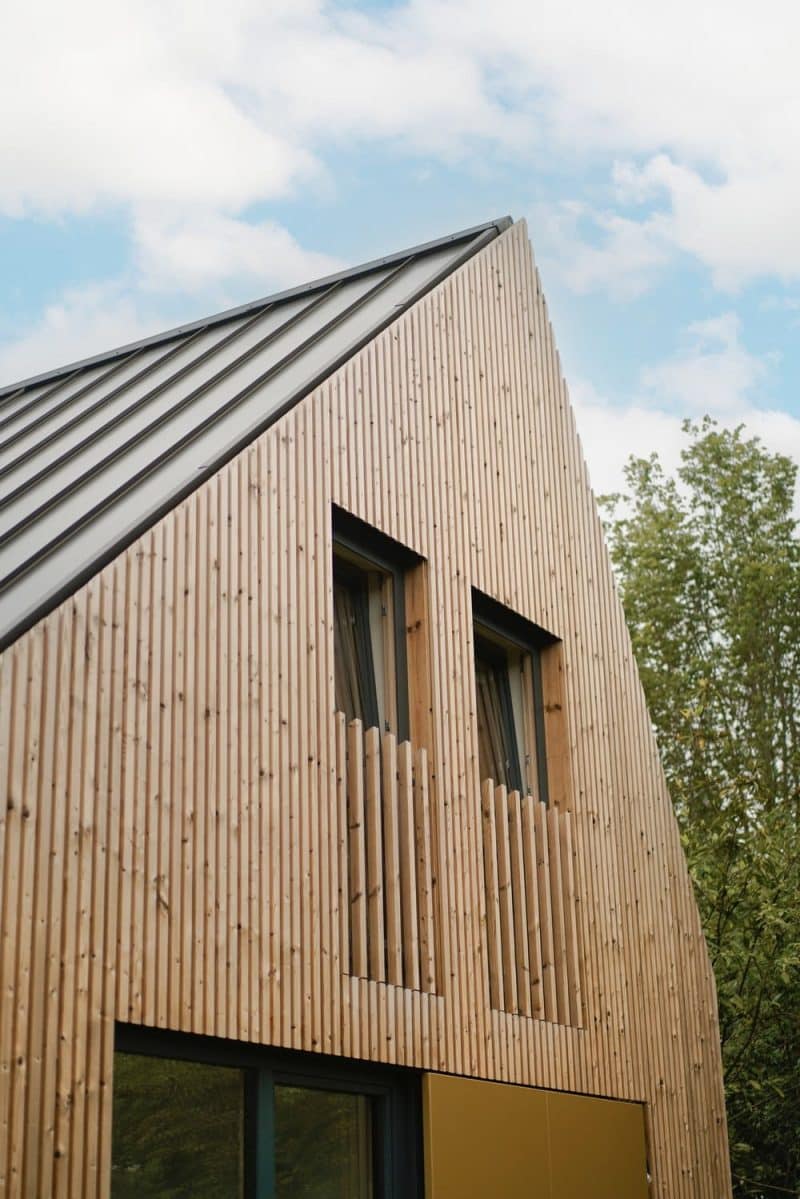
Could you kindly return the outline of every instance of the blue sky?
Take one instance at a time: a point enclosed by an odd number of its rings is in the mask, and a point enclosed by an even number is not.
[[[233,0],[224,6],[193,0],[79,0],[67,7],[44,0],[34,7],[12,0],[0,58],[0,384],[359,261],[507,213],[528,219],[595,488],[617,487],[626,455],[660,450],[669,465],[678,457],[681,419],[709,412],[724,423],[743,423],[771,446],[800,458],[800,148],[795,49],[800,31],[799,6],[774,0],[765,3],[609,0],[601,6],[587,0],[419,0],[409,3],[324,4],[313,0]]]

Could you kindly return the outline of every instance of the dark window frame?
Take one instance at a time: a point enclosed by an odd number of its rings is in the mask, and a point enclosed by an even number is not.
[[[274,1199],[274,1086],[285,1085],[365,1095],[373,1101],[372,1143],[375,1199],[421,1199],[423,1192],[422,1169],[421,1075],[415,1070],[226,1040],[208,1036],[118,1023],[115,1028],[115,1052],[201,1063],[241,1069],[245,1075],[245,1150],[244,1199]]]
[[[531,698],[535,743],[533,747],[535,755],[538,798],[548,806],[549,798],[541,655],[543,650],[558,643],[557,637],[473,587],[472,592],[473,634],[476,658],[480,652],[488,659],[493,656],[498,665],[509,660],[503,647],[510,647],[526,655],[531,663],[532,694]],[[504,714],[516,751],[517,782],[523,783],[522,760],[526,745],[519,746],[511,702],[510,683],[507,676],[505,686],[507,708]]]
[[[419,555],[343,509],[332,505],[333,552],[333,576],[345,581],[349,575],[352,585],[356,585],[359,572],[377,571],[391,580],[392,592],[394,690],[397,728],[393,730],[399,743],[409,738],[409,695],[405,589],[407,573],[424,561]],[[372,672],[371,684],[364,679],[366,695],[374,696],[375,707],[372,713],[377,725],[379,708],[370,638],[363,636],[363,628],[358,635],[366,643],[363,662]]]

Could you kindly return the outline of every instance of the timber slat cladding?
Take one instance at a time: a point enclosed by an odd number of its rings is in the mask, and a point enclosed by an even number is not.
[[[518,223],[455,272],[0,658],[0,1194],[80,1198],[108,1194],[114,1020],[128,1021],[646,1102],[653,1195],[708,1199],[730,1194],[713,982],[690,886],[524,226]],[[379,739],[358,749],[334,708],[331,505],[337,504],[425,558],[412,604],[422,614],[412,657],[425,685],[412,699],[413,763],[399,746],[389,856],[400,884],[396,908],[370,888],[385,865]],[[476,739],[471,590],[474,586],[562,639],[542,671],[552,706],[546,717],[551,810],[481,787]],[[392,949],[380,981],[369,967],[373,931]],[[403,927],[417,924],[412,965]],[[350,758],[366,770],[359,797]]]
[[[435,848],[429,802],[430,788],[428,757],[424,749],[415,751],[408,740],[397,745],[394,735],[374,728],[363,730],[362,721],[354,720],[346,726],[344,713],[335,713],[343,787],[347,797],[348,852],[341,865],[349,884],[349,920],[343,936],[349,945],[349,973],[413,991],[436,992],[436,923],[432,882]]]
[[[485,780],[483,784],[483,873],[485,893],[492,1007],[504,1012],[576,1027],[582,1027],[581,975],[583,968],[578,951],[577,912],[570,812],[549,809],[540,801]]]

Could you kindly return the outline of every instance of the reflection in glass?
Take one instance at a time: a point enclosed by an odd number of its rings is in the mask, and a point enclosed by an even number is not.
[[[116,1053],[114,1061],[113,1122],[111,1190],[112,1199],[242,1199],[243,1187],[244,1072],[238,1069],[162,1058]]]
[[[371,1104],[367,1096],[291,1086],[276,1085],[275,1090],[275,1130],[276,1194],[279,1199],[373,1199],[373,1174],[371,1140]]]

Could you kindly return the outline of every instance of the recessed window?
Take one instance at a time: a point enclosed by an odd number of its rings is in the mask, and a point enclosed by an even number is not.
[[[420,562],[416,555],[340,509],[334,509],[333,530],[333,607],[334,629],[335,707],[350,721],[358,718],[366,728],[374,727],[395,733],[399,741],[407,738],[409,722],[405,606],[406,571]]]
[[[490,779],[512,791],[535,795],[546,803],[548,790],[544,735],[544,716],[541,669],[541,650],[556,641],[550,634],[484,595],[473,589],[474,652],[479,768],[481,780]]]
[[[118,1028],[114,1072],[111,1199],[386,1199],[419,1195],[418,1078],[413,1072],[344,1065],[305,1055],[238,1046],[205,1038],[122,1027]]]
[[[509,790],[523,790],[521,759],[525,760],[526,748],[523,713],[522,688],[522,652],[507,644],[495,640],[478,632],[478,625],[475,635],[475,669],[478,716],[479,758],[481,779],[491,778],[498,784],[506,785]]]
[[[337,546],[334,556],[333,585],[335,631],[335,665],[336,709],[345,713],[348,720],[360,719],[366,727],[378,727],[384,730],[397,729],[396,659],[394,640],[394,577]]]

